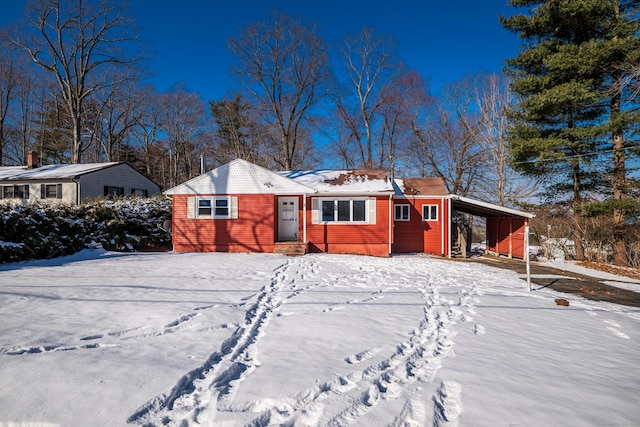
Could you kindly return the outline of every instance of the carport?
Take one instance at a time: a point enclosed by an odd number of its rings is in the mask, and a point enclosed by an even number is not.
[[[451,212],[460,212],[485,218],[486,222],[487,248],[487,253],[510,258],[529,259],[524,255],[528,253],[528,242],[529,220],[535,216],[532,214],[460,196],[451,195],[449,199],[451,204]],[[451,229],[455,228],[451,223]]]

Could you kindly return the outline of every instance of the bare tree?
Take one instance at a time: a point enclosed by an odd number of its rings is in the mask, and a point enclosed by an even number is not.
[[[318,100],[318,91],[326,76],[326,67],[328,60],[325,44],[318,34],[315,24],[304,23],[281,13],[274,12],[271,20],[251,24],[245,27],[239,37],[231,38],[228,43],[238,62],[235,71],[252,93],[256,94],[258,101],[263,107],[266,120],[275,129],[279,146],[275,151],[274,159],[283,169],[288,170],[295,166],[297,152],[300,144],[299,138],[311,109]]]
[[[376,152],[375,146],[382,148],[384,127],[383,120],[378,114],[385,101],[382,89],[389,84],[397,73],[401,70],[402,66],[397,54],[397,44],[394,38],[388,35],[377,35],[371,27],[365,27],[356,35],[346,36],[340,47],[342,59],[345,91],[335,96],[336,107],[344,125],[351,132],[351,139],[354,143],[360,163],[366,168],[383,167],[381,163],[385,156]]]
[[[166,118],[164,105],[161,101],[161,95],[153,88],[148,86],[136,91],[140,104],[136,122],[131,131],[131,136],[143,154],[146,174],[151,177],[155,177],[156,174],[153,165],[154,150],[163,131]]]
[[[208,136],[208,123],[205,103],[198,94],[185,89],[183,84],[178,84],[167,93],[163,94],[161,102],[165,113],[163,124],[166,141],[169,151],[171,164],[169,178],[171,187],[194,177],[198,174],[199,157],[203,154]]]
[[[509,201],[516,201],[532,195],[538,185],[532,185],[534,179],[526,179],[510,166],[512,160],[507,145],[507,132],[509,123],[507,115],[507,111],[513,101],[513,95],[509,89],[510,79],[497,74],[492,74],[485,76],[479,76],[475,88],[475,100],[480,116],[480,131],[478,140],[486,154],[486,160],[488,168],[487,175],[480,185],[486,187],[485,193],[491,195],[500,206],[504,206]]]
[[[220,101],[209,101],[210,111],[216,122],[216,147],[213,157],[221,164],[234,159],[244,159],[267,167],[271,167],[271,161],[265,155],[265,128],[259,125],[255,107],[240,95],[236,95],[231,99],[224,99]]]
[[[486,174],[486,152],[480,144],[480,119],[474,109],[473,85],[468,78],[446,87],[440,100],[435,106],[428,120],[417,121],[415,118],[411,126],[416,138],[414,142],[417,146],[415,154],[425,156],[422,160],[427,169],[425,173],[443,178],[447,192],[466,196],[472,194],[478,187],[479,182]]]
[[[4,37],[0,34],[0,166],[4,165],[5,157],[5,148],[8,143],[8,139],[7,135],[8,131],[7,120],[11,105],[16,98],[19,84],[20,73],[10,46],[6,42]]]
[[[382,98],[384,102],[381,106],[379,113],[383,120],[382,139],[380,146],[380,165],[386,160],[391,177],[394,178],[398,163],[403,163],[403,155],[408,153],[407,147],[413,136],[411,122],[414,115],[416,102],[420,103],[420,107],[425,107],[432,101],[427,92],[427,87],[420,74],[414,71],[405,71],[382,89]]]
[[[90,106],[88,129],[95,141],[96,161],[103,156],[107,162],[122,161],[124,152],[123,146],[128,140],[132,129],[139,121],[141,100],[138,93],[135,89],[135,79],[125,79],[121,85],[111,86],[95,92],[89,101]]]
[[[99,0],[95,2],[83,0],[32,0],[29,6],[29,22],[34,32],[30,33],[19,33],[13,40],[14,44],[25,50],[34,62],[55,77],[70,120],[73,134],[73,142],[72,163],[80,163],[82,153],[87,147],[83,140],[85,107],[88,97],[97,91],[120,84],[123,78],[106,73],[104,68],[130,66],[136,62],[135,58],[127,57],[122,49],[124,45],[136,39],[132,31],[132,21],[125,15],[124,6],[105,0]]]

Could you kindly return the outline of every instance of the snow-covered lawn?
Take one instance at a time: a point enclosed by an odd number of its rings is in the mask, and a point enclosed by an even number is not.
[[[383,258],[318,254],[292,258],[268,254],[184,254],[162,253],[117,254],[96,250],[65,258],[0,266],[0,426],[124,426],[128,425],[297,426],[516,426],[640,425],[640,309],[589,301],[536,287],[528,294],[525,281],[514,273],[472,263],[461,263],[415,255]],[[568,298],[570,307],[556,306],[554,298]]]

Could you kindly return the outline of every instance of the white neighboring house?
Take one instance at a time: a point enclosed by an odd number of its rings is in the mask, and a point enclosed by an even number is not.
[[[38,166],[37,157],[33,153],[29,153],[27,166],[16,166],[0,167],[0,202],[4,203],[21,204],[44,201],[50,202],[78,204],[83,200],[106,196],[108,197],[133,195],[152,196],[160,192],[160,186],[128,164],[119,162]]]

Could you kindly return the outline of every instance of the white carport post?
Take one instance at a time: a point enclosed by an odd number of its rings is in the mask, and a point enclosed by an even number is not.
[[[524,229],[525,237],[525,252],[524,254],[526,262],[527,287],[529,293],[531,290],[531,280],[530,265],[529,242],[529,226],[528,221],[529,220],[525,219],[525,231]]]

